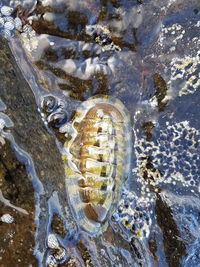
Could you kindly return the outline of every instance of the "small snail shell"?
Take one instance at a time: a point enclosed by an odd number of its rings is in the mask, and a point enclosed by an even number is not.
[[[59,110],[49,115],[47,119],[49,123],[52,123],[54,127],[55,126],[57,128],[59,128],[68,121],[68,115],[66,111],[64,110]]]
[[[8,6],[3,6],[2,5],[1,10],[2,15],[6,16],[10,16],[12,14],[13,10],[14,9]]]
[[[50,113],[54,111],[54,110],[58,108],[58,99],[53,96],[48,96],[44,97],[44,99],[42,105],[45,112]]]

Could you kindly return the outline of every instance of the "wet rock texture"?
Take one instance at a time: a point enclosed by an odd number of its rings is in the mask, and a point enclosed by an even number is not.
[[[61,191],[64,188],[63,181],[62,165],[59,152],[52,138],[46,130],[38,112],[34,97],[28,84],[24,79],[12,56],[5,39],[1,38],[0,41],[0,78],[1,82],[0,89],[0,97],[7,107],[6,113],[13,122],[15,126],[9,130],[14,137],[16,142],[19,143],[21,148],[29,153],[36,164],[35,166],[37,174],[44,183],[44,187],[52,186],[49,195],[55,187]],[[33,213],[33,190],[31,195],[32,199],[29,200],[29,192],[33,189],[31,188],[27,188],[26,183],[20,183],[20,179],[17,179],[17,173],[20,177],[20,163],[13,163],[11,159],[9,159],[10,153],[4,160],[4,169],[1,168],[1,175],[6,176],[7,178],[7,183],[3,183],[2,191],[5,192],[5,198],[8,197],[17,201],[16,205],[23,203],[23,205],[27,205],[32,214]],[[47,192],[44,197],[40,200],[44,213],[47,209],[47,204],[46,200],[50,197]],[[43,247],[45,247],[45,231],[41,231],[39,234],[38,239],[43,240]],[[45,224],[47,218],[41,215],[41,224]],[[22,217],[28,217],[29,223],[33,220],[33,214]],[[32,231],[35,229],[30,229],[29,234],[32,239],[33,237]],[[66,196],[61,194],[62,201],[66,201]],[[22,199],[18,198],[19,190],[21,190]],[[11,260],[15,249],[9,255]],[[32,203],[32,206],[29,207],[29,201]],[[16,184],[11,180],[15,178]],[[19,224],[19,228],[24,226]],[[8,165],[6,168],[5,161]],[[27,247],[23,246],[23,250]],[[68,217],[70,221],[70,215]],[[23,235],[21,232],[19,235]]]
[[[25,266],[32,264],[32,266],[37,266],[37,261],[33,255],[34,241],[34,234],[35,228],[34,221],[34,192],[33,187],[27,175],[26,170],[24,165],[18,161],[9,143],[4,140],[5,144],[0,144],[0,189],[2,194],[5,199],[10,201],[11,204],[22,209],[28,213],[25,214],[0,202],[0,217],[4,214],[10,214],[14,218],[14,222],[10,224],[4,222],[0,222],[0,234],[1,238],[0,247],[0,266],[4,267],[15,266]]]

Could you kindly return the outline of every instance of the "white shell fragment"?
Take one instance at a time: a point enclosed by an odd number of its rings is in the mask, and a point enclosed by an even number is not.
[[[2,15],[6,16],[10,16],[12,14],[13,10],[14,9],[8,6],[3,6],[2,5],[1,10]]]
[[[54,249],[58,249],[60,246],[58,241],[55,235],[53,234],[49,234],[48,237],[47,243],[48,247]]]
[[[6,223],[10,224],[14,222],[14,218],[9,214],[5,214],[1,216],[0,221]]]

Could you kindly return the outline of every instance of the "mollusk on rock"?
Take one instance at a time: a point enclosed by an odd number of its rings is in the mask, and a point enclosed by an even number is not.
[[[65,142],[65,147],[66,155],[62,155],[65,164],[66,178],[66,185],[73,211],[80,227],[92,235],[97,235],[106,230],[109,218],[116,207],[119,200],[119,192],[123,183],[127,178],[130,172],[131,144],[132,139],[131,134],[131,126],[129,114],[124,105],[117,99],[107,96],[98,96],[100,97],[91,98],[84,102],[77,110],[74,118],[71,123],[72,133],[71,140]],[[68,127],[62,126],[59,131],[63,132]]]

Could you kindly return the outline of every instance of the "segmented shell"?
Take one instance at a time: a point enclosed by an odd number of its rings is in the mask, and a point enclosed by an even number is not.
[[[64,158],[66,165],[66,184],[72,206],[79,224],[86,231],[93,235],[99,234],[106,229],[108,219],[115,208],[119,199],[119,190],[125,180],[128,176],[130,169],[131,145],[131,127],[129,114],[124,106],[120,101],[106,96],[96,98],[92,98],[84,102],[77,111],[74,119],[71,124],[73,131],[71,140],[65,143],[67,154]]]

